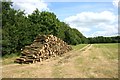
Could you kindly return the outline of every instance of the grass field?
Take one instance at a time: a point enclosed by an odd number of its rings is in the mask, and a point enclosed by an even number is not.
[[[3,60],[3,69],[2,76],[5,78],[118,78],[118,44],[94,44],[90,45],[84,44],[80,44],[82,45],[72,46],[73,50],[67,53],[60,57],[58,56],[59,57],[52,58],[42,62],[33,64],[24,64],[22,65],[13,63],[12,61],[14,61],[14,58],[8,58]]]

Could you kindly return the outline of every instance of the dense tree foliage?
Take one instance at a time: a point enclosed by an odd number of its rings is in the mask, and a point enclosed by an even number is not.
[[[88,38],[88,43],[120,43],[120,36],[111,37],[107,37],[99,36],[98,37]]]
[[[55,14],[51,12],[47,12],[45,11],[41,12],[37,9],[31,14],[27,16],[25,15],[24,11],[18,10],[14,10],[12,7],[11,9],[12,3],[8,2],[2,2],[2,54],[3,56],[7,54],[19,53],[21,48],[32,43],[35,38],[38,34],[46,34],[44,35],[53,34],[55,36],[56,36],[67,42],[69,44],[75,45],[78,44],[82,43],[86,43],[86,38],[76,29],[70,28],[68,24],[65,23],[60,21]]]

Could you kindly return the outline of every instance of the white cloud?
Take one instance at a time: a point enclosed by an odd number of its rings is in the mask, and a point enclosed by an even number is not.
[[[119,3],[120,0],[113,0],[113,5],[117,7],[119,7],[118,3]]]
[[[19,10],[17,9],[24,10],[25,10],[25,13],[30,14],[37,8],[41,11],[44,10],[49,10],[48,5],[44,2],[40,0],[26,0],[22,1],[18,0],[12,0],[13,4],[13,8]]]
[[[65,19],[64,21],[69,24],[72,28],[76,28],[77,29],[81,32],[86,36],[86,34],[88,34],[90,35],[88,36],[101,36],[99,35],[104,36],[109,36],[113,34],[117,33],[118,29],[117,23],[118,19],[117,21],[117,16],[112,13],[113,12],[108,11],[105,11],[101,12],[97,13],[99,12],[83,12],[78,14],[74,16],[72,16],[65,18]],[[89,34],[90,33],[92,32],[94,34]]]
[[[97,27],[103,30],[101,31],[95,31],[92,35],[91,33],[92,38],[94,36],[104,36],[102,35],[107,36],[113,36],[118,35],[118,25],[117,24],[115,25],[111,25],[107,24],[109,25],[102,23],[97,26]]]

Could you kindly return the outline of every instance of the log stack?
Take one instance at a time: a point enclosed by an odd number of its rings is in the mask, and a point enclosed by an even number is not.
[[[46,59],[50,59],[48,58],[59,56],[73,49],[72,48],[72,47],[68,45],[67,44],[67,43],[63,41],[59,38],[55,37],[57,36],[49,35],[38,35],[31,45],[29,46],[25,46],[24,50],[23,48],[22,51],[22,55],[21,57],[16,59],[14,62],[19,63],[33,63],[42,61]]]

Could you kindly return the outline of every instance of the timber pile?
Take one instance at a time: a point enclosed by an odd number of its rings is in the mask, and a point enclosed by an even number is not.
[[[31,45],[29,46],[25,46],[25,48],[23,49],[21,53],[22,53],[22,56],[21,57],[16,59],[14,62],[19,63],[32,63],[39,62],[43,60],[48,59],[52,57],[56,57],[58,55],[62,55],[62,54],[67,52],[71,50],[72,50],[71,46],[67,45],[67,43],[63,41],[59,38],[56,37],[52,35],[46,35],[48,36],[44,35],[38,35]]]

